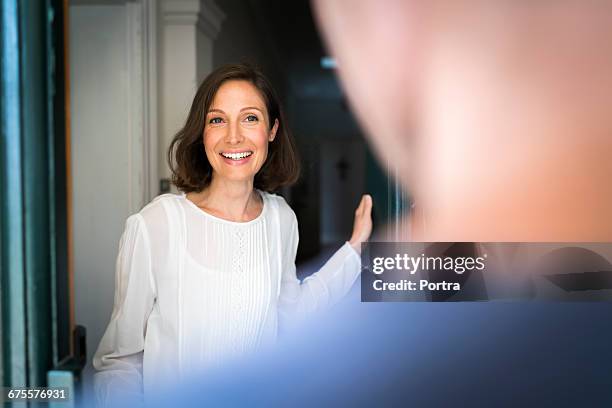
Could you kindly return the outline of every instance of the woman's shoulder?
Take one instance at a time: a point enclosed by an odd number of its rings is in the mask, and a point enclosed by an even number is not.
[[[181,198],[181,194],[166,193],[157,196],[154,198],[139,211],[135,216],[141,217],[149,227],[155,227],[158,229],[168,223],[168,214],[170,210]]]
[[[162,208],[166,206],[170,203],[179,200],[182,196],[179,194],[169,193],[165,193],[155,197],[147,204],[141,209],[139,213],[144,216],[149,213],[155,212],[156,209]]]
[[[277,194],[265,192],[262,191],[264,198],[278,208],[279,215],[280,219],[282,225],[289,225],[296,217],[295,213],[286,200],[283,196]]]

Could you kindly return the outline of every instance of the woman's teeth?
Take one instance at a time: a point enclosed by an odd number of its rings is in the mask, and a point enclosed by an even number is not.
[[[229,159],[234,160],[240,160],[252,155],[253,152],[249,151],[250,152],[230,153],[221,153],[222,156]]]

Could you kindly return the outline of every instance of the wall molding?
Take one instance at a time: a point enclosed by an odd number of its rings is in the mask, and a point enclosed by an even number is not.
[[[200,31],[212,39],[215,39],[220,31],[222,23],[226,16],[213,0],[162,0],[162,18],[165,25],[183,25],[194,26]]]
[[[160,179],[169,183],[171,172],[166,163],[165,149],[169,146],[174,135],[183,125],[200,80],[212,70],[214,41],[220,31],[225,15],[213,0],[160,0],[159,7],[160,56],[159,61],[159,93],[164,96],[159,98],[159,134],[158,165]],[[171,191],[176,192],[175,186],[169,185]]]
[[[127,117],[127,138],[126,142],[128,153],[128,172],[127,177],[128,191],[128,202],[130,213],[138,212],[143,204],[146,189],[144,181],[147,172],[145,166],[145,156],[143,147],[145,143],[143,102],[146,89],[144,85],[143,58],[142,2],[126,2],[126,53],[127,73],[128,77],[126,90],[128,112]]]
[[[158,163],[157,80],[157,38],[156,33],[157,21],[157,14],[156,5],[154,0],[125,1],[126,13],[127,35],[126,42],[127,46],[128,88],[126,89],[129,109],[128,120],[128,137],[127,144],[129,161],[128,188],[130,210],[134,213],[138,211],[158,194]]]

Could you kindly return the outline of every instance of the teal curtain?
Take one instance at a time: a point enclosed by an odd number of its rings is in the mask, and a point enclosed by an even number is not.
[[[1,4],[1,22],[0,27],[2,31],[1,48],[0,114],[1,138],[0,152],[2,156],[0,162],[2,166],[1,179],[2,200],[1,205],[2,216],[1,253],[2,257],[1,282],[3,385],[8,386],[25,384],[27,372],[25,301],[25,278],[23,194],[22,145],[22,107],[19,41],[19,9],[17,1],[4,0]]]
[[[0,313],[2,333],[2,382],[4,386],[45,386],[47,373],[70,355],[69,296],[68,298],[65,130],[62,3],[58,1],[32,1],[2,0],[0,7],[0,260],[1,269],[0,290]]]

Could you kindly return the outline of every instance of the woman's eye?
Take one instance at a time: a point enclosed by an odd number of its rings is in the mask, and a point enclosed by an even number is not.
[[[256,115],[249,115],[244,119],[249,122],[253,122],[258,121],[258,119]]]
[[[209,120],[210,125],[211,124],[217,124],[222,123],[222,119],[220,117],[216,117]]]

